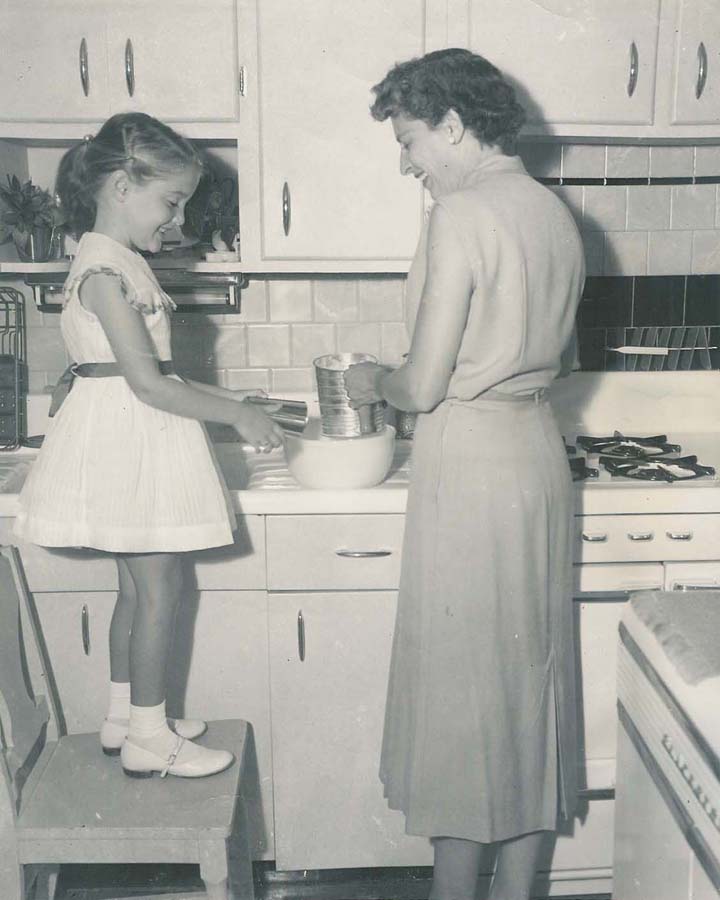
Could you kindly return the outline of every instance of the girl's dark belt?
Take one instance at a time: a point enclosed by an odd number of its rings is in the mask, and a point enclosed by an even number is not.
[[[96,363],[71,364],[64,372],[53,389],[49,415],[53,417],[69,393],[76,377],[86,378],[121,377],[123,373],[118,363],[114,362]],[[173,360],[162,360],[158,362],[159,372],[164,375],[175,374]]]

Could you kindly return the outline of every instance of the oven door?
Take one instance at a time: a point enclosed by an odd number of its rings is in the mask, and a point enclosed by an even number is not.
[[[574,603],[578,684],[578,718],[580,741],[580,783],[586,799],[611,799],[614,795],[617,722],[616,697],[616,674],[619,619],[631,593],[639,590],[660,589],[664,586],[664,570],[662,563],[599,563],[574,566]]]
[[[665,575],[664,584],[666,590],[690,591],[697,590],[720,589],[720,562],[678,562],[678,563],[665,563]]]

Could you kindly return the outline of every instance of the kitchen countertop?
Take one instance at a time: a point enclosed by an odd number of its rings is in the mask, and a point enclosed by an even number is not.
[[[215,443],[215,450],[237,513],[251,515],[358,514],[379,513],[400,514],[405,511],[412,442],[398,440],[389,476],[382,484],[372,488],[355,490],[320,490],[303,488],[294,481],[287,470],[282,449],[268,454],[255,454],[244,449],[240,443]],[[720,479],[699,480],[682,483],[665,484],[613,479],[604,471],[600,480],[575,483],[576,515],[684,513],[720,513]],[[37,451],[19,450],[0,455],[0,517],[11,517],[17,514],[17,494]],[[720,434],[681,434],[682,443],[704,463],[714,465],[720,473]]]
[[[666,433],[670,442],[682,444],[684,453],[697,454],[699,463],[720,468],[720,372],[607,373],[578,373],[554,383],[550,397],[563,434],[571,444],[578,433],[598,435],[612,434],[616,428],[629,435]],[[215,449],[237,513],[251,515],[404,513],[406,504],[412,442],[397,440],[393,465],[385,482],[373,488],[358,490],[313,490],[300,487],[288,473],[282,449],[265,455],[245,451],[239,442],[224,439],[223,432],[213,433]],[[576,515],[720,513],[720,477],[670,484],[614,479],[603,471],[598,479],[575,483]],[[17,513],[17,493],[37,451],[23,450],[0,453],[0,516],[11,517]],[[49,397],[31,396],[31,434],[44,432]],[[310,396],[296,395],[310,403],[310,414],[317,414],[316,400]]]

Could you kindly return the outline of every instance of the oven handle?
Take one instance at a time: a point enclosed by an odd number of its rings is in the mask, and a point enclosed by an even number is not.
[[[573,599],[578,602],[607,602],[619,600],[628,600],[631,594],[640,591],[657,591],[662,589],[662,584],[654,583],[620,586],[612,588],[591,591],[584,591],[578,592],[573,595]]]
[[[690,591],[713,590],[720,590],[720,584],[717,580],[712,581],[710,579],[707,583],[697,582],[673,582],[671,586],[671,591]]]

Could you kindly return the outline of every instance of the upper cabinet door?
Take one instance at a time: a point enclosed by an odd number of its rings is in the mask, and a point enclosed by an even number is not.
[[[422,192],[417,182],[399,175],[399,151],[389,122],[377,123],[370,117],[371,89],[394,63],[424,53],[424,0],[367,0],[359,5],[348,0],[295,0],[259,0],[258,4],[259,136],[261,167],[261,256],[263,260],[388,260],[388,271],[399,259],[412,257],[422,220]]]
[[[114,112],[137,109],[145,111],[162,119],[190,121],[223,121],[237,119],[239,94],[235,0],[143,0],[126,1],[108,8],[108,61],[112,108]]]
[[[720,3],[716,0],[680,0],[676,29],[674,101],[672,123],[677,124],[704,124],[717,125],[720,118]]]
[[[565,123],[588,123],[603,125],[652,123],[653,117],[660,0],[510,0],[500,3],[495,0],[472,0],[469,4],[469,47],[490,60],[516,83],[519,98],[528,112],[528,124],[535,133],[539,122],[551,127]]]
[[[0,5],[0,38],[2,45],[0,56],[0,119],[7,121],[75,121],[104,119],[109,111],[107,80],[107,55],[104,14],[83,3],[66,0],[11,0]]]

